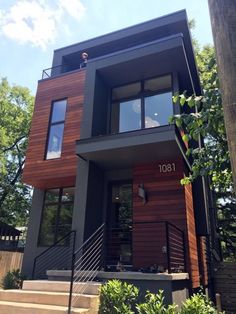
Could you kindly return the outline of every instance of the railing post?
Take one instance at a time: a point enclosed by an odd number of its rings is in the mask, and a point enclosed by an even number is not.
[[[182,232],[183,246],[183,251],[184,265],[184,272],[188,271],[187,270],[186,263],[186,255],[185,240],[185,235],[183,231]]]
[[[74,232],[73,241],[72,252],[71,269],[70,287],[69,295],[68,310],[68,314],[70,314],[71,310],[72,297],[73,285],[74,272],[75,256],[75,234]]]
[[[168,273],[171,273],[171,269],[170,254],[170,250],[169,235],[169,226],[168,222],[165,222],[166,230],[166,240],[167,256],[167,261],[168,269]]]
[[[35,257],[34,260],[33,268],[31,278],[32,276],[32,280],[36,279],[35,278],[35,273],[36,263],[37,257]]]

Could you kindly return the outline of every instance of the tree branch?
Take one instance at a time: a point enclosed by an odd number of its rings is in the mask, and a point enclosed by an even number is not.
[[[14,186],[18,179],[22,173],[23,169],[23,166],[25,162],[25,158],[19,165],[19,167],[14,177],[10,182],[8,186]],[[3,203],[5,200],[10,191],[10,190],[6,188],[3,193],[0,199],[0,208],[2,207]]]
[[[0,150],[0,153],[4,153],[12,149],[16,146],[17,146],[20,141],[26,137],[26,135],[25,135],[23,136],[22,136],[17,139],[16,140],[12,145],[2,150]]]

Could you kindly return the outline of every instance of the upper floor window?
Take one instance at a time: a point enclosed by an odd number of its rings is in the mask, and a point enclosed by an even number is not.
[[[111,133],[126,132],[146,128],[156,127],[168,124],[168,120],[171,115],[173,115],[171,75],[167,75],[166,76],[150,79],[138,82],[115,88],[112,91],[111,129]]]
[[[44,203],[41,220],[41,224],[38,242],[40,246],[49,246],[53,244],[64,236],[71,231],[72,217],[74,198],[74,187],[69,187],[71,188],[51,189],[46,191],[45,194]]]
[[[64,130],[65,116],[66,110],[67,100],[60,100],[58,101],[54,101],[52,105],[52,111],[50,123],[49,127],[48,140],[46,158],[47,159],[59,158],[61,156],[63,137]]]

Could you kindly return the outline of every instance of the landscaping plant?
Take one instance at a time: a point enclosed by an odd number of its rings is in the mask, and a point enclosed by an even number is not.
[[[22,288],[23,280],[25,279],[23,275],[21,274],[19,269],[15,270],[6,272],[8,273],[3,277],[2,284],[2,288],[5,289],[20,289]]]
[[[121,313],[119,314],[131,314],[135,313],[134,311],[139,291],[138,288],[131,284],[117,280],[110,280],[100,288],[100,302],[99,313],[102,314],[108,313],[111,314]]]
[[[173,314],[177,313],[176,311],[177,305],[174,305],[176,304],[166,306],[164,303],[164,301],[163,290],[158,290],[160,291],[156,294],[154,294],[149,291],[147,291],[147,293],[145,297],[146,301],[145,303],[140,304],[136,305],[136,308],[139,314]]]

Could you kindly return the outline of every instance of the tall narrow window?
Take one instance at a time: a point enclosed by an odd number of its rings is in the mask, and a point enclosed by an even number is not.
[[[53,102],[53,106],[52,110],[51,119],[49,127],[48,144],[47,148],[46,159],[48,159],[59,158],[61,155],[63,138],[64,128],[65,116],[67,100],[59,100],[61,101],[57,101]]]
[[[70,232],[71,228],[73,207],[74,199],[74,188],[70,188],[56,189],[51,189],[46,191],[45,195],[43,211],[42,210],[41,224],[38,244],[41,246],[50,246]]]

